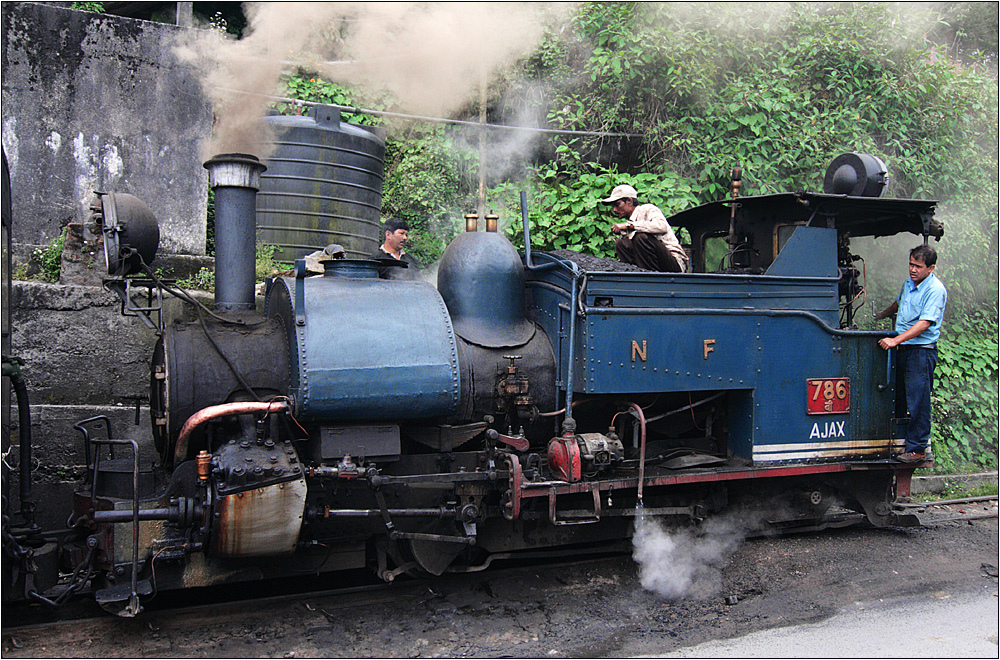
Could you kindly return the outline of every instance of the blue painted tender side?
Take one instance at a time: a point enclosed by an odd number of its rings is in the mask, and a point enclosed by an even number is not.
[[[572,368],[574,389],[579,396],[606,394],[726,392],[728,404],[728,453],[757,465],[890,458],[896,383],[890,356],[876,345],[883,333],[838,329],[837,230],[798,226],[764,275],[666,274],[643,272],[586,272],[577,301],[570,301],[574,272],[568,267],[528,270],[529,313],[552,340],[562,389]],[[807,414],[807,397],[825,395],[807,383],[811,378],[850,385],[849,410]],[[570,313],[578,313],[574,364],[569,364]]]

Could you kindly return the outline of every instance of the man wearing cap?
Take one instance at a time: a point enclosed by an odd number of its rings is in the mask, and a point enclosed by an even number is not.
[[[653,204],[638,204],[637,191],[631,185],[619,185],[614,188],[609,198],[603,199],[602,203],[609,205],[616,216],[626,221],[612,225],[611,232],[619,236],[615,242],[615,249],[619,260],[649,270],[664,272],[686,272],[688,268],[688,258],[661,210]]]

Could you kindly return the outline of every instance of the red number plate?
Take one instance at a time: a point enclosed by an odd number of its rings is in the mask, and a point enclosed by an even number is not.
[[[841,378],[839,379],[807,379],[807,414],[813,415],[820,414],[826,414],[845,413],[850,411],[850,378]]]

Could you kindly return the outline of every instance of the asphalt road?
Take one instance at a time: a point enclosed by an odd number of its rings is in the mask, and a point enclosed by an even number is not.
[[[989,587],[979,591],[959,593],[938,592],[898,599],[852,604],[839,613],[821,622],[770,629],[731,639],[708,642],[672,652],[659,657],[678,658],[789,658],[812,657],[865,658],[998,658],[998,625],[1000,614],[996,587]]]

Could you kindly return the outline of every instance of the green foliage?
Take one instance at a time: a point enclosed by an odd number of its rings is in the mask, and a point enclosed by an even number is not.
[[[940,15],[936,24],[927,34],[927,39],[951,56],[975,65],[990,54],[996,54],[998,49],[998,12],[996,3],[980,2],[947,2],[940,5]]]
[[[586,172],[572,178],[562,176],[552,166],[539,172],[541,180],[535,187],[529,207],[532,249],[566,249],[602,257],[615,257],[610,225],[621,220],[611,215],[609,207],[601,203],[616,185],[627,183],[638,189],[641,203],[654,203],[668,216],[697,202],[697,196],[691,186],[691,182],[673,173],[654,174],[646,172],[630,175],[619,174],[615,169],[595,168],[594,172]],[[507,227],[507,234],[516,245],[523,246],[523,227],[519,216],[511,215],[518,218]]]
[[[422,130],[412,128],[403,139],[387,141],[385,177],[383,191],[382,214],[386,217],[399,217],[407,221],[411,227],[407,251],[424,265],[437,261],[449,241],[462,229],[462,217],[466,210],[475,208],[477,201],[474,168],[477,161],[473,152],[459,144],[446,129],[438,127]]]
[[[103,2],[73,2],[71,5],[71,9],[82,11],[87,11],[97,13],[104,13],[105,10]]]
[[[325,80],[318,74],[305,68],[299,68],[295,73],[282,76],[281,83],[284,89],[284,96],[291,98],[318,103],[335,105],[356,107],[353,92],[348,88],[336,83]],[[379,125],[381,120],[371,115],[346,112],[342,112],[341,120],[348,123],[368,125]],[[301,106],[287,102],[276,105],[281,114],[298,114],[309,115],[309,106]]]
[[[255,277],[257,282],[262,282],[265,278],[274,276],[276,272],[280,270],[279,264],[274,260],[275,246],[257,242],[255,256]],[[215,285],[215,269],[202,267],[196,274],[189,278],[184,278],[177,281],[178,286],[187,289],[195,289],[207,291],[214,291]]]
[[[258,242],[256,245],[255,256],[255,276],[257,282],[261,282],[268,277],[272,277],[280,269],[279,264],[275,261],[274,256],[276,250],[276,246]]]
[[[594,41],[583,75],[559,92],[549,120],[564,127],[638,132],[648,137],[626,154],[643,171],[673,170],[700,181],[702,202],[722,196],[730,167],[741,163],[745,167],[744,192],[755,194],[804,188],[819,190],[827,163],[847,150],[865,150],[889,162],[892,172],[890,196],[954,198],[963,195],[982,196],[997,175],[997,85],[990,76],[957,65],[931,50],[903,46],[909,37],[894,5],[870,3],[825,6],[793,5],[785,15],[774,16],[775,7],[752,5],[720,9],[710,5],[682,8],[672,4],[585,4],[576,25],[582,36]],[[595,147],[596,140],[564,140],[572,153],[621,160],[622,153]],[[565,150],[560,156],[563,165],[574,165],[574,156]],[[983,166],[970,173],[970,159]]]
[[[214,291],[215,283],[215,277],[214,270],[210,268],[202,267],[196,274],[189,278],[183,278],[176,281],[177,285],[185,289],[195,289],[209,291]]]
[[[59,235],[45,247],[36,249],[32,255],[32,259],[40,268],[37,278],[43,281],[50,282],[58,282],[60,276],[62,255],[68,228],[63,228]]]
[[[993,316],[974,314],[947,327],[938,343],[939,358],[935,374],[935,389],[933,395],[933,429],[932,444],[937,471],[951,471],[956,468],[997,469],[998,425],[997,412],[1000,407],[998,398],[1000,358],[998,351],[997,318]]]
[[[934,502],[944,500],[994,496],[998,495],[998,489],[997,485],[989,483],[982,483],[972,486],[967,485],[961,481],[949,481],[945,481],[944,489],[939,493],[926,493],[918,495],[912,499],[918,502]]]
[[[26,280],[30,279],[29,273],[30,271],[30,263],[22,262],[18,260],[14,260],[11,278],[13,280]]]

